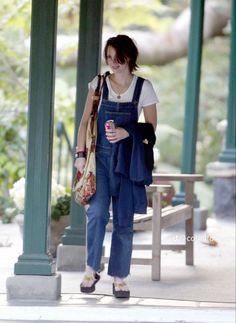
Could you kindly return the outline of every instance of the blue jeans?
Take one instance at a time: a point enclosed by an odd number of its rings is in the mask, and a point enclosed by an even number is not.
[[[111,200],[109,171],[111,155],[111,150],[109,147],[99,148],[96,153],[96,184],[97,186],[95,195],[91,199],[87,213],[87,265],[93,268],[94,271],[99,271],[100,267],[102,252],[104,238],[107,224],[109,220],[109,209]],[[111,246],[108,268],[108,274],[112,276],[123,278],[129,275],[132,251],[133,231],[133,226],[132,222],[129,226],[121,227],[117,218],[117,204],[116,197],[112,197],[113,221],[113,228]]]

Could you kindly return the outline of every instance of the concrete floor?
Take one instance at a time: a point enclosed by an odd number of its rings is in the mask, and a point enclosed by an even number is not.
[[[209,219],[207,231],[195,231],[195,266],[186,266],[184,253],[162,251],[162,278],[160,282],[151,282],[149,266],[132,266],[131,274],[128,280],[131,293],[131,299],[124,301],[116,300],[111,295],[111,279],[106,274],[106,269],[101,275],[101,280],[97,286],[96,292],[92,295],[80,295],[79,286],[83,273],[77,272],[61,272],[62,278],[62,296],[59,301],[51,302],[23,302],[7,303],[6,298],[6,278],[13,275],[13,266],[22,251],[22,243],[18,228],[15,224],[0,225],[0,322],[94,322],[160,322],[227,323],[235,322],[234,304],[235,300],[235,223],[231,220],[221,220]],[[164,242],[171,242],[183,239],[182,229],[164,231],[163,238]],[[135,233],[135,241],[148,243],[151,237],[150,232]],[[210,246],[207,239],[208,234],[217,241],[218,245],[214,247]],[[107,233],[105,241],[106,253],[109,254],[110,233]]]

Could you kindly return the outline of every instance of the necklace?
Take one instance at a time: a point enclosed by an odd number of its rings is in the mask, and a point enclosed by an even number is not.
[[[130,83],[131,85],[133,77],[130,82],[127,83],[129,84],[121,85],[119,84],[115,81],[111,79],[112,87],[112,89],[115,94],[117,99],[121,99],[121,95],[127,91],[130,86]]]

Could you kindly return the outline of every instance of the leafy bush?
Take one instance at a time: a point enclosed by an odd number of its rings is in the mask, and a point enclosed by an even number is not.
[[[70,209],[70,204],[71,198],[69,194],[67,194],[65,187],[60,184],[57,184],[55,179],[52,179],[51,200],[51,218],[57,221],[59,221],[60,217],[63,216],[69,215]],[[13,186],[10,190],[10,195],[14,204],[15,208],[15,214],[20,213],[24,213],[25,193],[25,179],[23,176],[22,178],[15,182]]]
[[[69,215],[70,209],[70,204],[71,198],[68,194],[58,198],[56,204],[52,206],[51,211],[51,218],[54,220],[59,221],[59,220],[61,216],[65,216]]]

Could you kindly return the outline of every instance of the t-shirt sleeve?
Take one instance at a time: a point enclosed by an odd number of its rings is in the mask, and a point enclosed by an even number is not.
[[[154,89],[152,84],[149,80],[145,80],[143,84],[143,86],[140,98],[140,103],[142,107],[145,107],[150,105],[155,104],[159,102],[159,99]]]
[[[89,90],[92,89],[95,91],[95,90],[97,86],[98,80],[98,76],[95,76],[93,80],[92,81],[88,83],[88,88]]]

